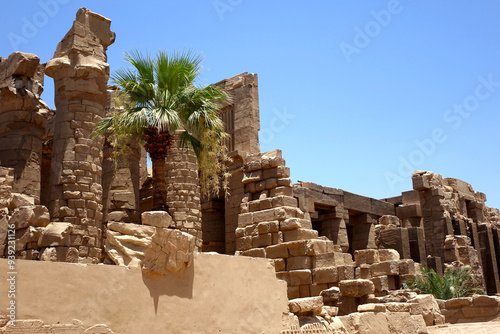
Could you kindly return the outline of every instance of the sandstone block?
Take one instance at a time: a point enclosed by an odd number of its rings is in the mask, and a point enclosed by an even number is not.
[[[460,308],[464,306],[468,306],[472,304],[472,298],[470,297],[465,297],[461,298],[455,298],[448,300],[445,301],[445,308],[448,309]]]
[[[397,250],[391,249],[379,249],[380,262],[389,261],[396,261],[400,260],[400,255]]]
[[[408,314],[411,310],[411,305],[412,304],[408,303],[390,302],[384,304],[386,307],[387,311],[394,312],[408,312]]]
[[[481,295],[474,295],[472,299],[472,304],[475,306],[498,308],[498,303],[497,299],[493,296]]]
[[[340,296],[340,289],[337,287],[332,287],[325,290],[321,291],[320,295],[323,297],[324,303],[332,304],[336,304],[337,303]]]
[[[32,226],[43,227],[47,226],[50,222],[50,217],[48,209],[44,206],[38,205],[33,205],[31,206],[23,206],[15,209],[9,221],[9,225],[14,224],[16,229],[27,228],[25,227]]]
[[[286,260],[286,264],[287,270],[295,270],[306,269],[310,269],[312,265],[312,257],[308,256],[300,256],[298,257],[291,257]]]
[[[399,275],[415,275],[416,273],[415,263],[413,260],[409,259],[404,259],[406,260],[400,260],[399,263]]]
[[[384,261],[386,262],[375,263],[377,264],[372,264],[370,268],[371,272],[374,277],[388,275],[388,276],[393,275],[398,275],[399,273],[399,265],[398,261]]]
[[[324,268],[317,268],[313,269],[312,274],[313,272],[313,282],[318,284],[325,283],[334,283],[339,281],[337,267],[326,267]]]
[[[285,242],[300,240],[314,239],[318,238],[318,232],[315,230],[306,229],[298,228],[298,229],[286,231],[283,232],[283,237]]]
[[[69,246],[70,238],[70,234],[73,228],[72,224],[68,223],[57,222],[53,222],[46,226],[40,237],[38,241],[38,246],[41,247],[64,246]]]
[[[150,226],[134,224],[129,223],[109,222],[107,225],[108,229],[114,231],[121,233],[121,234],[130,235],[143,238],[152,237],[156,230],[154,226]]]
[[[357,280],[346,280],[340,281],[339,286],[340,292],[343,296],[359,298],[374,293],[375,289],[374,284],[369,280],[359,279]]]
[[[462,312],[465,318],[470,318],[483,317],[487,317],[496,316],[498,313],[498,307],[489,307],[483,306],[479,307],[473,306],[466,306],[462,308]]]
[[[366,249],[362,250],[356,250],[354,254],[355,262],[357,266],[361,265],[362,264],[372,264],[380,262],[379,254],[379,250],[373,249]]]
[[[372,303],[368,304],[363,304],[358,306],[357,311],[360,312],[384,312],[386,311],[386,307],[385,304],[379,304]]]
[[[339,281],[344,280],[354,280],[355,276],[355,266],[347,265],[342,265],[344,266],[339,266],[337,267],[339,279]]]
[[[370,265],[366,264],[362,264],[358,267],[356,267],[356,270],[355,275],[356,279],[370,279],[371,277]]]
[[[286,264],[284,259],[274,259],[273,261],[276,273],[277,272],[286,270]],[[267,254],[266,255],[267,257]]]
[[[71,247],[47,247],[42,250],[39,257],[41,261],[63,262],[74,263],[78,263],[79,259],[79,252],[77,248]]]
[[[289,275],[290,285],[293,286],[298,286],[303,285],[312,284],[312,275],[311,270],[296,270],[292,271],[288,271]]]
[[[386,276],[380,276],[372,278],[371,277],[371,281],[374,283],[375,291],[378,292],[382,292],[387,291],[389,290],[389,286],[388,277]]]
[[[266,248],[266,253],[268,258],[276,259],[277,258],[287,258],[289,257],[288,248],[286,244],[276,244],[278,245],[273,245]]]
[[[323,306],[320,315],[324,317],[328,315],[328,316],[333,317],[338,315],[338,307],[332,306]]]
[[[10,202],[9,205],[9,210],[13,210],[22,206],[31,206],[35,205],[35,201],[34,198],[28,195],[17,193],[12,193],[12,197]]]
[[[142,224],[145,225],[158,227],[163,228],[167,228],[171,225],[172,221],[172,218],[167,211],[146,211],[141,214]]]
[[[192,266],[193,254],[196,244],[196,237],[181,231],[177,230],[161,228],[157,228],[155,233],[152,238],[152,246],[146,250],[145,257],[142,267],[143,271],[155,274],[164,275],[170,272],[177,272],[184,268]]]
[[[255,248],[251,249],[239,252],[238,255],[243,256],[253,257],[257,257],[266,258],[266,252],[264,248]]]
[[[293,313],[302,315],[307,314],[312,314],[317,315],[321,314],[322,309],[323,305],[323,298],[320,296],[316,296],[318,297],[300,298],[293,299],[288,302],[290,312]]]

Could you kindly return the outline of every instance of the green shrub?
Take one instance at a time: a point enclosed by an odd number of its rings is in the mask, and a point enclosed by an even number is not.
[[[443,276],[436,273],[435,269],[422,267],[421,269],[422,277],[420,278],[416,278],[407,282],[408,288],[419,291],[420,293],[431,294],[435,296],[435,298],[445,300],[469,296],[475,293],[480,294],[484,294],[483,290],[480,289],[476,280],[469,266],[463,266],[456,269],[448,268]]]

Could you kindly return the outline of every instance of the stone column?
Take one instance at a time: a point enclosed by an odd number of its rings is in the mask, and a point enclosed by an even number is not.
[[[54,79],[56,112],[55,119],[50,181],[51,194],[50,209],[52,220],[71,223],[72,227],[69,247],[78,250],[79,262],[99,262],[101,256],[102,240],[102,188],[101,183],[103,138],[93,138],[92,133],[96,123],[104,116],[107,99],[106,91],[109,74],[106,52],[107,47],[114,42],[115,35],[110,29],[110,20],[82,7],[77,13],[72,28],[58,45],[54,57],[46,64],[46,74]]]
[[[104,223],[111,221],[131,223],[140,223],[139,202],[140,181],[141,175],[140,167],[141,153],[143,149],[136,138],[131,138],[124,144],[126,148],[121,156],[114,154],[114,149],[108,137],[105,142],[103,151],[104,155],[102,167],[103,202],[104,208],[103,213]],[[106,111],[108,115],[121,107],[116,105],[116,97],[117,91],[115,87],[109,85],[108,90],[108,106]]]
[[[175,136],[171,147],[166,158],[166,173],[167,203],[169,211],[173,218],[172,227],[188,233],[196,237],[196,244],[197,250],[202,248],[201,210],[200,187],[198,173],[198,160],[192,149],[179,147],[179,137]]]
[[[20,193],[33,197],[35,204],[40,204],[40,190],[42,150],[42,141],[45,131],[48,108],[40,98],[43,88],[43,66],[36,55],[27,53],[15,52],[6,59],[0,59],[0,166],[13,168],[15,181],[13,192]]]

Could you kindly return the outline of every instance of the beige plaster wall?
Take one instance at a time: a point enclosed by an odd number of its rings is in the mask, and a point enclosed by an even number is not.
[[[129,269],[125,267],[102,265],[86,265],[17,260],[16,300],[18,319],[41,319],[45,324],[70,323],[72,319],[80,319],[87,328],[96,324],[105,324],[116,333],[263,333],[280,333],[283,312],[288,312],[285,283],[276,279],[272,265],[264,259],[201,253],[195,255],[194,265],[189,269],[162,277],[145,276],[139,268]],[[0,313],[5,313],[8,303],[6,277],[8,272],[6,259],[0,259]]]

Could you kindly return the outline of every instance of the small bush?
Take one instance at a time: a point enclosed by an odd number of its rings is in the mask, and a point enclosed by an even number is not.
[[[475,293],[480,294],[484,294],[483,290],[480,289],[476,280],[469,266],[463,266],[456,269],[448,268],[443,276],[437,274],[435,270],[431,268],[421,268],[422,278],[416,278],[407,282],[408,287],[421,293],[431,294],[435,296],[435,298],[445,300],[469,296]]]

